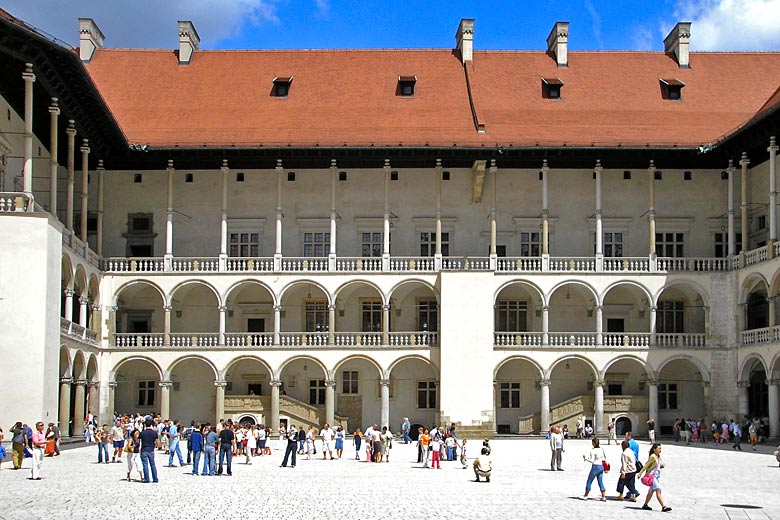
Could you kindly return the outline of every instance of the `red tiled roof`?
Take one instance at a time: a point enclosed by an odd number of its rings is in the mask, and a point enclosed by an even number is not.
[[[672,59],[661,52],[569,52],[569,68],[557,68],[552,58],[542,52],[476,51],[468,73],[477,119],[486,126],[483,134],[476,132],[465,75],[457,53],[445,50],[196,51],[190,65],[179,65],[175,51],[100,49],[86,68],[130,142],[154,146],[255,146],[259,145],[382,146],[493,146],[497,144],[520,146],[669,146],[692,147],[711,142],[749,120],[772,95],[780,84],[780,53],[691,53],[691,69],[680,69]],[[659,79],[676,77],[685,84],[681,101],[663,100]],[[560,78],[564,84],[560,100],[542,98],[541,78]],[[396,95],[398,76],[412,74],[418,77],[413,98]],[[294,77],[287,99],[271,97],[273,77]]]

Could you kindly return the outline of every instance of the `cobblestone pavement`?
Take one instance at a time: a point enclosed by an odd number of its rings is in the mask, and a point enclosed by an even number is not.
[[[492,440],[494,473],[491,483],[475,483],[473,471],[461,469],[459,462],[443,462],[441,470],[421,469],[416,461],[416,446],[395,443],[390,463],[372,464],[354,460],[354,450],[348,446],[343,460],[299,460],[295,468],[279,468],[282,452],[254,459],[252,466],[243,464],[243,457],[234,458],[233,477],[203,477],[190,475],[191,467],[166,468],[167,456],[157,455],[159,484],[125,482],[126,464],[97,464],[97,447],[91,446],[66,450],[61,457],[44,459],[42,481],[30,481],[30,458],[25,461],[23,470],[13,471],[8,460],[3,463],[0,475],[2,490],[1,519],[66,518],[165,518],[171,515],[209,519],[225,514],[264,518],[271,514],[283,520],[301,518],[372,518],[493,518],[497,519],[534,518],[656,517],[664,515],[695,519],[780,519],[780,495],[777,490],[780,471],[769,446],[762,446],[758,452],[734,452],[728,447],[706,448],[664,444],[665,469],[662,480],[666,502],[674,511],[662,514],[656,501],[651,502],[654,512],[640,511],[641,502],[635,503],[576,499],[582,494],[589,465],[581,461],[590,441],[566,441],[562,472],[549,471],[549,444],[543,440]],[[618,446],[604,447],[614,470],[605,477],[608,496],[614,496],[620,457]],[[640,442],[641,458],[646,459],[648,443]],[[470,455],[474,456],[480,442],[470,443]],[[638,490],[644,494],[648,488],[638,483]],[[596,485],[590,496],[599,497]]]

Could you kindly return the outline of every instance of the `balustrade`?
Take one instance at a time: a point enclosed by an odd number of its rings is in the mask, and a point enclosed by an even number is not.
[[[174,272],[219,272],[219,260],[216,258],[195,258],[177,257],[172,260],[171,269]]]
[[[269,347],[273,346],[273,333],[268,333],[241,332],[237,333],[225,333],[225,346],[230,347]]]
[[[114,346],[119,347],[142,347],[146,348],[151,347],[164,347],[164,333],[116,333],[114,336]]]
[[[219,345],[219,335],[215,333],[177,333],[173,334],[170,334],[170,346],[175,347],[215,347]]]
[[[490,261],[489,257],[442,257],[442,270],[458,270],[469,271],[490,270]]]
[[[67,336],[93,345],[97,345],[97,333],[76,323],[61,317],[60,322],[60,328],[61,334],[65,334]]]
[[[628,257],[616,258],[611,257],[607,258],[604,258],[604,272],[650,272],[650,262],[649,257]]]
[[[430,257],[390,257],[390,270],[394,272],[434,272],[435,269],[434,258]]]
[[[555,347],[563,347],[567,346],[576,347],[592,347],[596,346],[596,333],[582,332],[557,332],[553,333],[548,333],[548,339],[549,345]]]
[[[434,346],[438,344],[438,332],[389,332],[389,345],[394,347],[399,346]]]
[[[282,258],[282,270],[285,272],[328,272],[328,258],[308,257],[301,258],[287,257]]]
[[[494,335],[494,339],[495,345],[500,347],[523,346],[534,346],[532,347],[542,346],[543,333],[539,332],[496,332]]]
[[[328,333],[306,332],[291,332],[280,334],[280,346],[285,347],[318,346],[328,346]]]
[[[19,212],[33,212],[36,208],[33,195],[20,192],[0,192],[0,213]]]
[[[769,259],[769,246],[763,246],[756,249],[751,250],[744,253],[744,266],[749,266],[761,262],[765,261]]]
[[[690,272],[724,272],[730,270],[731,259],[727,258],[658,258],[658,272],[673,272],[677,271]]]
[[[780,342],[780,326],[773,326],[764,328],[747,330],[742,332],[742,343],[745,345],[775,343]]]
[[[382,346],[382,333],[368,332],[336,332],[334,335],[334,345],[338,347],[345,346]]]
[[[227,263],[227,271],[232,272],[273,272],[274,269],[273,258],[228,258]]]
[[[133,272],[160,272],[164,271],[164,259],[156,257],[149,257],[147,258],[106,258],[102,260],[101,269],[106,272],[114,273]]]
[[[596,266],[595,257],[556,257],[554,258],[550,258],[550,271],[557,272],[595,272]]]
[[[687,348],[696,347],[702,347],[706,346],[706,335],[703,333],[656,333],[656,345],[660,347],[674,348],[677,347]]]
[[[538,272],[542,270],[541,257],[503,257],[498,258],[497,269],[500,272]]]
[[[647,347],[650,345],[651,333],[641,333],[625,332],[623,333],[604,333],[602,336],[602,344],[606,347]]]
[[[336,270],[340,272],[382,272],[382,259],[375,257],[338,257],[336,261]]]

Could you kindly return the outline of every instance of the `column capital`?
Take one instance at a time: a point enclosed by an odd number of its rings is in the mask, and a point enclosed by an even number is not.
[[[380,379],[379,382],[381,386],[389,387],[391,384],[391,380],[389,379]]]
[[[551,385],[551,380],[549,379],[542,379],[538,381],[540,387],[547,387]]]
[[[58,105],[58,98],[56,97],[52,97],[51,100],[52,101],[50,106],[48,110],[51,114],[58,115],[62,112],[61,111]]]
[[[652,173],[654,173],[657,169],[654,163],[654,160],[651,159],[649,164],[648,171]],[[652,178],[651,181],[655,179],[653,178]]]
[[[79,299],[79,303],[83,305],[87,305],[89,302],[89,301],[88,297],[82,296],[80,296]]]
[[[780,385],[780,379],[767,379],[766,382],[767,385],[771,386],[775,386]]]
[[[103,159],[99,159],[98,162],[96,169],[98,172],[99,173],[104,173],[105,171],[104,163]]]
[[[223,159],[222,164],[220,169],[223,174],[225,174],[229,173],[228,159]]]
[[[66,132],[70,137],[74,137],[77,133],[76,129],[75,128],[75,121],[71,119],[68,122],[68,126],[66,130]]]
[[[657,386],[658,384],[658,380],[654,379],[651,379],[646,381],[649,386]]]
[[[749,160],[747,155],[746,152],[742,152],[741,157],[739,164],[744,167],[748,166],[750,164],[750,160]]]
[[[119,307],[115,305],[113,306],[108,306],[107,309],[110,312],[117,312],[119,308]]]
[[[113,390],[114,390],[117,388],[118,384],[119,383],[115,381],[111,381],[108,383],[108,387]]]
[[[739,381],[737,381],[737,387],[740,388],[747,388],[750,386],[750,382],[749,381],[745,381],[741,380]]]
[[[597,379],[593,381],[594,388],[595,387],[602,387],[605,385],[605,381],[600,379]]]
[[[548,305],[543,305],[542,307],[542,311],[545,312],[549,312],[550,306]]]
[[[164,389],[170,389],[173,385],[173,381],[168,380],[166,381],[162,381],[158,382],[158,386]]]
[[[64,291],[64,295],[65,293],[66,297],[72,297],[75,293],[75,291],[71,289],[67,288]]]
[[[779,148],[776,142],[776,137],[771,135],[770,139],[770,143],[768,148],[767,149],[768,152],[777,152]]]
[[[215,380],[214,382],[214,386],[218,388],[225,388],[227,385],[227,381],[223,380]]]
[[[84,154],[88,154],[90,153],[89,140],[85,137],[82,142],[82,147],[81,145],[80,151]]]
[[[72,381],[72,384],[74,384],[78,386],[86,386],[87,382],[87,380],[83,379],[75,379],[75,377]]]
[[[652,305],[648,307],[651,312],[655,312],[657,311],[657,307],[656,305]]]
[[[603,171],[603,167],[601,164],[600,159],[597,159],[596,164],[594,168],[594,172],[598,173],[596,174],[601,174]]]
[[[220,305],[218,308],[219,312],[223,313],[227,311],[228,309],[229,308],[225,305]]]
[[[382,307],[383,311],[389,311],[391,309],[391,305],[389,304],[383,304]]]
[[[73,378],[63,377],[64,378],[60,378],[60,383],[63,384],[71,384],[75,381],[74,380]]]
[[[278,387],[282,386],[283,382],[280,380],[272,380],[268,382],[271,387]]]
[[[282,311],[282,305],[274,305],[273,308],[275,312],[279,312]]]
[[[283,173],[283,162],[281,158],[278,158],[276,162],[275,169],[279,174]]]
[[[550,169],[548,165],[547,159],[543,159],[543,161],[541,169],[544,174],[546,174],[548,173]]]
[[[163,308],[164,312],[168,313],[171,312],[172,308],[172,305],[164,305]]]
[[[336,305],[334,304],[330,304],[332,305],[328,305],[328,310],[331,311],[335,311],[336,309]]]
[[[33,72],[33,64],[31,63],[25,63],[25,70],[22,74],[23,79],[26,81],[34,82],[36,80],[36,76]]]
[[[175,172],[175,170],[173,160],[168,160],[167,163],[166,171],[171,174]]]
[[[330,380],[325,380],[324,383],[326,387],[335,388],[337,383],[335,380],[332,380],[328,379]]]
[[[101,306],[99,304],[95,303],[91,304],[93,305],[90,305],[91,310],[95,311],[99,311],[101,310]]]
[[[391,167],[389,158],[386,158],[384,161],[383,168],[387,170],[389,170]]]

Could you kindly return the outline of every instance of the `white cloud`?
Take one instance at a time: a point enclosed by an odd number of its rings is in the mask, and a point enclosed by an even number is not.
[[[677,21],[692,21],[691,36],[691,50],[780,50],[780,0],[678,0],[675,13],[677,20],[662,26],[665,36]]]
[[[584,4],[591,17],[593,35],[600,49],[604,49],[604,43],[601,34],[601,19],[597,11],[593,5],[590,0],[585,0]]]
[[[208,48],[227,38],[238,35],[247,21],[255,27],[264,25],[281,23],[277,15],[277,6],[282,0],[164,0],[72,0],[65,2],[54,0],[4,0],[2,7],[13,15],[54,36],[73,45],[78,45],[78,17],[92,17],[105,35],[107,47],[176,48],[178,40],[176,21],[181,20],[192,20],[202,40],[202,46]]]
[[[321,18],[328,18],[330,13],[330,0],[315,0],[315,4],[317,9],[317,15]]]
[[[631,49],[643,51],[649,51],[654,49],[656,45],[656,36],[650,28],[641,26],[635,28],[632,35],[632,41],[633,45]]]

